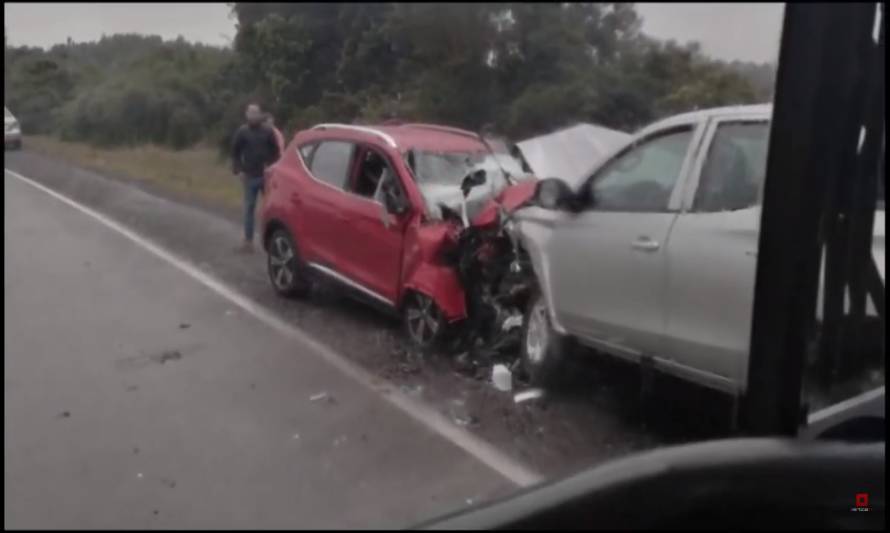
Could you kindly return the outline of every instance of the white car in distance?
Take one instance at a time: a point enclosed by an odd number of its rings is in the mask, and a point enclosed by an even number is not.
[[[19,122],[9,109],[5,107],[5,115],[4,119],[5,127],[5,148],[20,149],[22,145],[22,136]]]

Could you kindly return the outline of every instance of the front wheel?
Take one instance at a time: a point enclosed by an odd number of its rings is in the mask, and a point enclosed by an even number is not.
[[[536,290],[530,299],[523,324],[521,355],[522,368],[530,383],[535,386],[549,386],[555,383],[558,372],[562,365],[567,345],[565,337],[556,332],[552,327],[546,301],[540,291]]]
[[[291,298],[306,296],[310,289],[310,283],[307,279],[293,240],[289,233],[283,229],[276,229],[270,237],[267,246],[267,269],[270,280],[276,292],[283,296]]]
[[[429,296],[416,292],[412,292],[407,295],[403,308],[403,324],[406,335],[414,346],[422,351],[426,351],[438,346],[442,339],[447,325],[443,313],[436,303]]]

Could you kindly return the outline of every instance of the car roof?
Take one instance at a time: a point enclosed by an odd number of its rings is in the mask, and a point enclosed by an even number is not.
[[[699,122],[715,117],[729,115],[762,116],[769,117],[772,112],[772,104],[755,104],[753,105],[743,105],[719,107],[693,111],[671,116],[647,126],[640,130],[636,136],[676,125],[677,126]]]
[[[367,125],[333,124],[318,124],[312,129],[344,129],[376,136],[400,152],[404,152],[414,149],[418,150],[467,152],[474,152],[486,149],[478,135],[467,130],[442,125],[418,123],[401,123],[397,124]]]

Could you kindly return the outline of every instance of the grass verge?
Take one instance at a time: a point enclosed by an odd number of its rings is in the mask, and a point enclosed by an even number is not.
[[[28,136],[25,143],[28,150],[64,160],[99,173],[118,175],[127,179],[147,184],[174,195],[232,211],[241,209],[242,189],[239,180],[232,174],[227,162],[221,159],[217,150],[211,147],[199,146],[179,151],[153,145],[115,148],[97,148],[87,144],[63,141],[49,136]]]

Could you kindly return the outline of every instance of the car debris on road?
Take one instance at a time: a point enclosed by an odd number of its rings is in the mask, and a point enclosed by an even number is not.
[[[509,392],[512,388],[512,374],[506,366],[502,364],[496,364],[492,369],[492,382],[497,389],[503,392]]]
[[[519,392],[514,395],[514,403],[518,404],[535,399],[538,399],[544,397],[544,390],[539,388],[535,388]]]
[[[325,391],[326,392],[321,392],[310,396],[309,400],[312,402],[320,402],[322,401],[329,404],[335,404],[336,400],[334,396]]]

